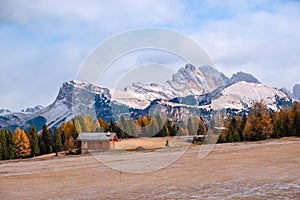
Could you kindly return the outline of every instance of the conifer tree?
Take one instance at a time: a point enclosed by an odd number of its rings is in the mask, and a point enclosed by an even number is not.
[[[61,133],[60,129],[56,128],[54,130],[54,137],[53,148],[55,153],[56,151],[56,153],[62,150],[62,142]]]
[[[78,116],[76,116],[74,120],[74,124],[77,132],[78,134],[82,133],[82,130],[80,122],[78,118]]]
[[[203,117],[198,118],[200,119],[199,122],[198,126],[197,135],[205,135],[207,132],[204,122],[202,118]]]
[[[31,152],[29,139],[28,138],[24,131],[19,128],[17,128],[12,136],[12,140],[14,144],[14,149],[17,156],[21,158],[24,158],[30,155]]]
[[[236,142],[240,141],[239,135],[238,132],[238,126],[237,122],[236,117],[233,117],[230,122],[226,137],[226,142]]]
[[[261,140],[270,138],[270,137],[273,133],[273,127],[272,120],[270,114],[270,112],[267,107],[262,103],[264,102],[258,102],[254,104],[254,105],[251,109],[249,115],[249,120],[251,127],[248,131],[247,133],[249,137],[250,140]]]
[[[46,123],[44,126],[43,124],[42,135],[41,133],[42,137],[42,142],[44,146],[45,150],[45,152],[46,154],[51,153],[52,153],[52,134],[50,129],[48,129]]]
[[[36,128],[35,126],[30,126],[29,129],[28,133],[28,137],[30,141],[31,155],[32,156],[34,157],[35,156],[39,154],[40,152],[39,146],[38,143],[38,137],[37,133]]]
[[[14,159],[16,156],[14,149],[14,144],[12,138],[12,133],[8,130],[6,131],[5,131],[7,146],[9,155],[8,159]]]
[[[226,141],[226,140],[223,133],[220,133],[217,143],[225,143]]]
[[[244,131],[247,119],[247,115],[245,113],[242,118],[241,122],[238,129],[238,133],[240,138],[240,141],[244,141],[245,140]]]
[[[107,132],[109,127],[109,124],[100,117],[97,119],[98,124],[99,122],[99,127],[101,127],[101,129],[103,132]]]
[[[0,158],[1,160],[5,160],[9,158],[8,146],[7,144],[6,135],[4,130],[0,130]]]
[[[294,119],[293,126],[293,134],[296,136],[300,136],[300,111],[296,112]]]

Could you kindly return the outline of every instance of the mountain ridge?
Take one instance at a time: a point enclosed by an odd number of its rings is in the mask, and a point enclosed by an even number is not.
[[[130,86],[126,87],[124,91],[120,91],[76,80],[68,81],[63,83],[54,102],[48,106],[32,113],[10,113],[0,116],[0,128],[14,128],[18,126],[22,127],[26,129],[31,125],[36,125],[39,131],[45,122],[49,127],[54,127],[59,125],[64,121],[72,119],[77,115],[89,115],[94,118],[101,117],[108,122],[111,118],[118,120],[121,115],[133,118],[143,115],[147,115],[155,106],[159,106],[159,112],[164,112],[168,118],[179,119],[191,114],[203,115],[208,120],[216,110],[227,109],[229,113],[239,114],[248,110],[255,101],[263,100],[271,110],[276,110],[285,105],[291,105],[291,99],[283,92],[277,89],[261,84],[254,76],[241,72],[233,75],[231,79],[227,77],[222,73],[210,66],[203,66],[198,68],[188,63],[184,68],[180,68],[173,76],[171,80],[164,85],[154,83],[150,84],[134,83]]]

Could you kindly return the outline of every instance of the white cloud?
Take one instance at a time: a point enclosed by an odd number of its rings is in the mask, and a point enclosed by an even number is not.
[[[102,1],[90,0],[86,1],[76,0],[71,1],[69,0],[59,2],[50,0],[38,1],[39,0],[27,1],[20,1],[12,0],[2,2],[0,9],[0,18],[2,22],[17,23],[33,28],[42,29],[51,32],[73,33],[73,31],[81,31],[85,32],[85,28],[92,30],[104,30],[108,31],[132,28],[139,26],[147,26],[173,24],[182,21],[184,17],[183,13],[184,5],[179,1],[173,1],[169,0],[163,1],[157,1],[145,0],[141,1],[129,0],[122,0]],[[83,29],[79,29],[81,25]],[[39,25],[34,27],[37,23]]]
[[[252,73],[262,81],[273,86],[283,86],[291,88],[294,83],[299,82],[298,73],[299,75],[300,29],[300,4],[295,1],[266,0],[258,1],[247,0],[243,1],[219,1],[215,0],[197,1],[175,1],[171,0],[159,1],[144,0],[140,1],[83,1],[79,0],[67,1],[36,0],[26,1],[9,0],[0,2],[0,57],[1,61],[0,86],[0,108],[11,108],[16,110],[36,104],[47,104],[54,100],[61,82],[74,78],[81,63],[91,50],[107,38],[122,31],[142,27],[160,27],[174,29],[190,35],[200,43],[217,64],[218,68],[228,74],[241,70]],[[165,57],[154,58],[141,55],[138,60],[130,58],[122,60],[129,63],[134,60],[136,64],[153,61],[165,62]]]
[[[208,20],[204,21],[200,29],[197,33],[192,34],[192,37],[201,43],[220,69],[229,75],[239,70],[247,71],[253,73],[263,82],[270,85],[280,87],[284,86],[290,88],[298,81],[299,77],[293,73],[298,67],[298,75],[300,72],[300,57],[297,55],[300,50],[299,42],[300,38],[299,31],[300,33],[300,9],[299,4],[291,3],[279,5],[273,12],[259,11],[249,13],[245,13],[238,15],[233,18],[218,20]],[[281,76],[283,73],[287,75],[286,77]]]

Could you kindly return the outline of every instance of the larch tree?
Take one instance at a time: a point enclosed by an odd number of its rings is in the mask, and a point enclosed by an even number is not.
[[[273,128],[272,119],[270,115],[270,112],[266,105],[262,102],[258,102],[253,105],[253,106],[250,111],[249,116],[249,121],[251,125],[251,128],[248,133],[250,136],[249,140],[260,140],[269,139],[270,137],[273,133]]]
[[[197,135],[205,135],[207,132],[206,127],[202,118],[201,116],[199,122],[198,126]]]
[[[104,120],[100,117],[97,119],[97,121],[99,124],[99,125],[101,128],[103,132],[107,132],[109,127],[109,124]]]
[[[82,130],[80,122],[78,118],[78,116],[76,116],[74,120],[74,124],[77,132],[78,134],[82,133]]]
[[[17,156],[21,158],[24,158],[30,155],[31,151],[30,146],[30,142],[27,136],[24,131],[19,128],[17,128],[12,136],[12,140],[14,144],[14,149]]]

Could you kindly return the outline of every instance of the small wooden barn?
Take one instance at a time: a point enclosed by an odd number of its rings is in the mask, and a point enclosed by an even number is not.
[[[119,140],[118,139],[116,133],[102,133],[104,132],[96,133],[89,133],[83,132],[85,133],[80,133],[77,139],[77,140],[81,141],[81,150],[82,154],[90,152],[93,152],[105,150],[111,150],[115,149],[115,142]]]

